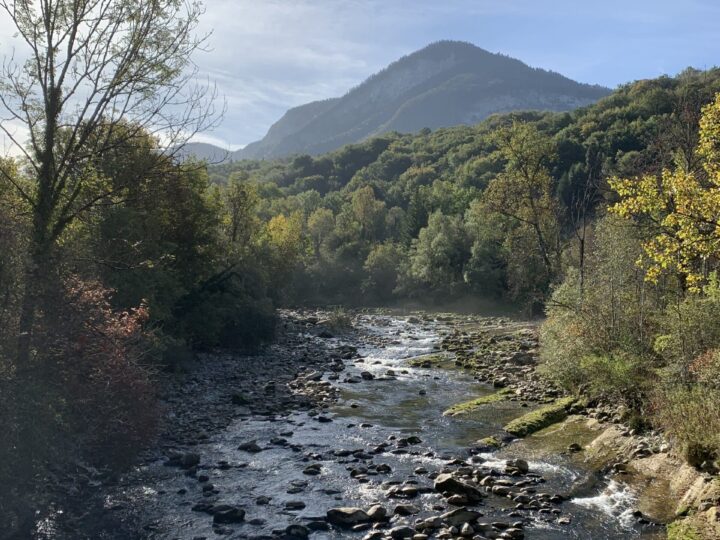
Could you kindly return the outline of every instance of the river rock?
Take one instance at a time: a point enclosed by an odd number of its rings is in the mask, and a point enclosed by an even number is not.
[[[390,537],[395,540],[401,540],[411,538],[416,534],[416,530],[411,527],[407,526],[398,526],[393,528],[389,530]]]
[[[402,504],[396,506],[393,513],[400,516],[407,516],[419,514],[420,510],[417,506],[411,505],[406,505]]]
[[[240,445],[237,450],[245,451],[251,453],[257,453],[262,451],[263,449],[258,445],[256,441],[250,441]]]
[[[327,511],[326,521],[331,524],[343,527],[351,527],[360,523],[365,523],[371,520],[370,519],[369,515],[362,509],[354,507],[338,507]]]
[[[506,460],[506,472],[512,473],[516,471],[522,474],[526,474],[529,470],[529,465],[527,461],[522,459],[515,459],[511,460]]]
[[[229,505],[217,505],[212,508],[213,519],[214,523],[226,524],[233,523],[239,523],[244,521],[245,511],[237,507]]]
[[[387,519],[387,509],[380,505],[374,505],[368,509],[367,514],[370,520],[375,522],[384,521]]]
[[[450,474],[445,473],[437,476],[434,482],[434,486],[435,490],[444,494],[446,493],[464,495],[471,501],[476,502],[482,499],[483,495],[480,490],[471,485],[457,479]]]
[[[478,512],[470,510],[466,508],[459,508],[440,516],[443,522],[451,526],[459,526],[465,523],[471,523],[477,520],[482,514]]]

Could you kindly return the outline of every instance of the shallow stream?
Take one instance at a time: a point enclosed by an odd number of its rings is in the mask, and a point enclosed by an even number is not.
[[[211,500],[243,507],[246,512],[245,523],[230,526],[229,538],[268,537],[292,523],[305,523],[324,518],[327,509],[339,506],[358,506],[365,509],[378,502],[391,511],[398,504],[411,504],[421,508],[419,515],[393,518],[393,526],[453,509],[432,489],[409,500],[387,499],[388,485],[433,487],[426,473],[440,470],[455,458],[471,460],[490,468],[504,469],[505,459],[519,457],[528,460],[531,472],[542,476],[545,482],[537,486],[537,490],[571,497],[559,506],[560,515],[523,510],[522,517],[508,517],[515,503],[495,496],[487,497],[477,509],[484,514],[483,521],[523,521],[526,539],[603,539],[660,538],[659,530],[638,525],[632,514],[634,498],[629,488],[598,476],[578,457],[562,450],[585,435],[581,430],[568,433],[551,430],[510,445],[495,454],[470,455],[467,448],[481,438],[499,433],[506,422],[529,409],[517,400],[486,405],[481,412],[467,417],[445,417],[441,413],[455,403],[494,392],[490,385],[477,382],[470,373],[458,369],[412,368],[407,360],[436,351],[443,331],[450,329],[449,323],[386,315],[363,315],[359,319],[360,340],[347,342],[356,346],[363,359],[346,361],[347,369],[332,384],[340,388],[340,400],[321,413],[327,422],[301,412],[282,418],[245,417],[234,422],[227,430],[195,448],[203,457],[198,474],[206,474],[218,493]],[[154,479],[152,485],[137,488],[133,496],[142,506],[152,525],[146,528],[149,538],[216,538],[210,515],[190,510],[202,495],[199,482],[159,463],[148,464],[147,476]],[[368,531],[354,533],[346,531],[316,531],[311,539],[363,537]],[[369,465],[387,464],[392,471],[383,473],[372,469],[351,477],[351,469]],[[253,454],[238,449],[239,445],[254,440],[263,450]],[[367,370],[376,378],[352,383],[342,381]],[[397,447],[396,440],[412,435],[423,442]],[[364,456],[355,451],[370,452],[382,443],[390,443],[385,452]],[[312,462],[322,465],[317,476],[302,473]],[[288,503],[301,503],[302,509],[288,509]],[[269,498],[267,505],[255,503],[261,497]],[[569,518],[569,524],[558,523],[558,517]],[[389,369],[395,375],[384,381]],[[345,341],[333,339],[339,345]]]

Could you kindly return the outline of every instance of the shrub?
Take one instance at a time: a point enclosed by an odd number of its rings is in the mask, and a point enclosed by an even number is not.
[[[635,263],[641,248],[623,220],[612,217],[601,220],[595,227],[592,248],[588,255],[583,284],[578,270],[570,269],[561,285],[556,288],[547,307],[547,319],[541,329],[541,372],[567,390],[622,402],[636,409],[642,408],[643,397],[654,376],[657,359],[652,349],[653,337],[657,332],[657,322],[663,306],[663,298],[658,290],[644,282],[642,274]]]
[[[679,446],[685,458],[691,465],[699,467],[705,463],[711,463],[720,459],[720,390],[700,383],[688,385],[669,384],[656,392],[653,403],[653,419]]]
[[[715,275],[702,292],[689,294],[680,302],[669,304],[661,320],[663,331],[655,340],[654,349],[667,360],[673,373],[686,381],[692,377],[691,371],[693,362],[710,362],[716,354],[707,351],[720,347],[720,283]]]
[[[326,325],[328,328],[335,332],[342,332],[350,330],[353,328],[352,319],[349,313],[344,308],[334,308],[328,318]]]
[[[61,472],[77,462],[85,462],[97,467],[118,469],[126,466],[153,435],[158,421],[158,411],[151,383],[151,372],[144,364],[148,336],[143,328],[148,316],[145,306],[122,312],[112,311],[109,300],[110,292],[96,283],[70,279],[63,288],[44,300],[44,308],[34,333],[34,353],[28,365],[16,365],[11,354],[0,355],[0,425],[4,426],[0,447],[0,484],[8,489],[0,489],[0,520],[8,524],[8,531],[25,527],[34,520],[32,509],[45,494],[37,491],[44,483],[37,481],[49,472]]]

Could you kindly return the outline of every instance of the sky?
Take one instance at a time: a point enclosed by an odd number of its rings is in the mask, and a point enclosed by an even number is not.
[[[195,138],[234,150],[262,137],[287,109],[312,101],[341,95],[393,61],[439,39],[465,40],[485,49],[513,56],[532,66],[553,70],[578,81],[612,87],[634,80],[678,73],[687,66],[705,69],[720,64],[720,0],[608,0],[602,1],[572,0],[205,0],[205,11],[199,32],[211,32],[208,51],[196,53],[194,60],[203,75],[215,83],[228,108],[221,122],[213,131]],[[0,59],[9,52],[12,32],[9,22],[0,17]]]

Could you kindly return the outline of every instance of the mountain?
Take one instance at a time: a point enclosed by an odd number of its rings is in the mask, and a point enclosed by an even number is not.
[[[229,151],[208,143],[188,142],[184,146],[175,152],[180,159],[185,159],[190,157],[194,157],[200,160],[207,160],[209,164],[218,164],[230,159],[233,153]]]
[[[557,73],[531,67],[520,61],[500,54],[491,53],[467,42],[441,41],[430,45],[393,63],[341,97],[314,102],[291,109],[271,127],[265,137],[234,153],[232,159],[280,157],[298,153],[319,154],[389,131],[415,132],[427,127],[432,129],[463,124],[475,124],[491,114],[519,110],[541,110],[564,111],[587,105],[610,93],[608,88],[578,83]]]

